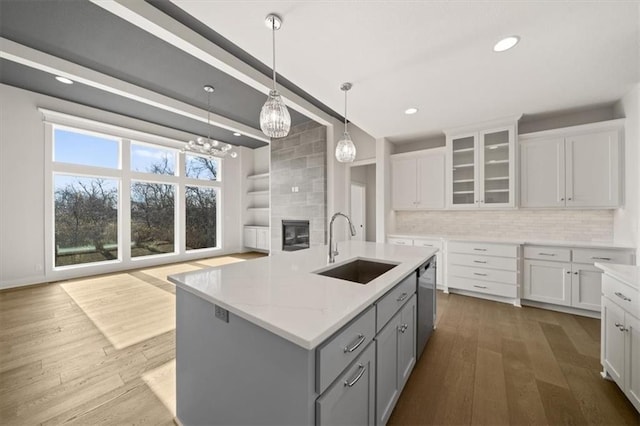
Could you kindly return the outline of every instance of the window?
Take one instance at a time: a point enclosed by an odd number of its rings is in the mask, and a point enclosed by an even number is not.
[[[134,182],[131,186],[131,256],[136,257],[167,253],[175,252],[174,239],[174,228],[175,190],[174,185],[157,183],[141,182]]]
[[[175,175],[176,166],[176,151],[174,150],[156,147],[149,144],[131,143],[131,170],[133,171],[166,175]]]
[[[217,247],[217,189],[198,186],[187,186],[185,195],[186,201],[186,246],[187,250]]]
[[[56,128],[54,136],[54,161],[56,162],[77,164],[89,166],[109,168],[119,168],[119,150],[120,146],[118,140],[83,132],[73,131],[60,128]]]
[[[148,142],[167,143],[167,139],[146,135],[142,141],[93,132],[95,130],[134,135],[138,137],[141,133],[98,123],[89,126],[92,131],[46,123],[49,157],[48,166],[51,191],[47,195],[51,220],[47,222],[48,264],[54,274],[72,274],[71,270],[82,266],[85,273],[123,269],[122,266],[100,266],[118,264],[130,267],[158,255],[170,257],[172,262],[184,259],[186,253],[195,250],[210,250],[220,248],[220,228],[221,160],[192,154],[179,155],[179,149]],[[69,122],[69,116],[65,116],[65,123]]]
[[[92,177],[71,176],[56,174],[54,178],[55,222],[55,267],[105,261],[118,259],[118,180]]]

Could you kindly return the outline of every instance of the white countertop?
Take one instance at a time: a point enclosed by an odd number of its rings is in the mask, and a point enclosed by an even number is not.
[[[436,253],[437,249],[353,241],[339,242],[335,266],[356,258],[395,262],[399,265],[365,285],[323,276],[311,272],[327,268],[328,246],[321,246],[295,252],[285,253],[208,269],[172,275],[167,278],[180,288],[190,292],[280,336],[306,349],[313,349],[346,324]]]
[[[394,238],[421,238],[436,239],[440,238],[450,241],[489,242],[508,244],[556,246],[571,247],[594,248],[634,249],[636,248],[631,244],[610,241],[592,240],[586,241],[564,240],[547,240],[531,238],[511,238],[507,237],[475,236],[471,235],[467,236],[453,235],[395,233],[391,233],[386,236]]]
[[[597,262],[593,265],[604,271],[604,273],[628,285],[637,289],[640,289],[639,278],[640,266],[604,263]]]

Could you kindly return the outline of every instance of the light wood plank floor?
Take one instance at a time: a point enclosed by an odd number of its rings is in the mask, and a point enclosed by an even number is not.
[[[68,424],[95,425],[145,424],[171,425],[175,410],[175,330],[165,325],[175,323],[173,302],[175,288],[165,280],[168,274],[239,261],[255,255],[229,256],[0,292],[0,425]],[[617,424],[640,424],[640,417],[614,384],[599,377],[599,321],[590,319],[531,308],[520,308],[467,297],[439,293],[437,329],[408,383],[390,420],[389,425],[466,424]]]

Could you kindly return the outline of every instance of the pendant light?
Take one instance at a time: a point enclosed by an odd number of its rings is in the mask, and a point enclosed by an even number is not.
[[[352,141],[347,129],[347,91],[351,90],[352,84],[348,82],[341,84],[340,88],[345,94],[345,112],[344,116],[345,128],[344,133],[342,139],[338,143],[336,147],[335,154],[337,160],[342,163],[348,163],[353,162],[356,156],[356,148]]]
[[[228,155],[232,158],[236,158],[238,154],[230,149],[232,149],[232,145],[225,143],[219,141],[211,138],[210,132],[211,128],[210,117],[210,98],[215,89],[210,85],[205,85],[203,89],[207,94],[207,114],[208,134],[207,138],[199,137],[194,140],[190,140],[184,147],[181,152],[189,151],[213,157],[224,157]]]
[[[273,88],[269,93],[268,98],[261,110],[260,117],[260,126],[263,133],[268,136],[274,138],[281,138],[288,135],[291,125],[291,118],[288,110],[276,88],[275,41],[275,31],[281,28],[282,22],[281,18],[274,14],[269,14],[265,20],[265,25],[272,30],[273,62]]]

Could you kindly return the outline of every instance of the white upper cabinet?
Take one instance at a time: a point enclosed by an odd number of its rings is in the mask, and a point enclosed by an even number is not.
[[[428,150],[391,155],[391,164],[392,208],[396,210],[441,209],[445,208],[445,151],[442,147]]]
[[[447,188],[448,208],[504,208],[515,207],[516,203],[515,184],[515,146],[516,124],[502,124],[494,127],[470,130],[468,129],[447,131],[447,176],[449,183]]]
[[[565,207],[588,208],[615,208],[622,204],[621,190],[622,162],[622,133],[623,119],[529,134],[520,136],[520,160],[521,182],[520,198],[522,207]]]

